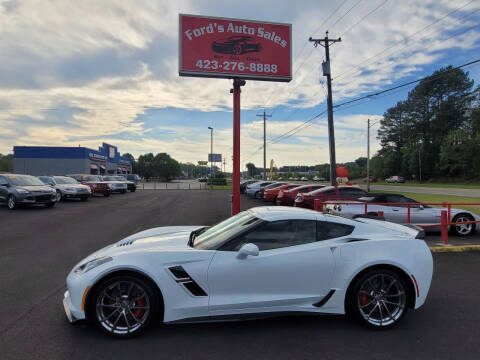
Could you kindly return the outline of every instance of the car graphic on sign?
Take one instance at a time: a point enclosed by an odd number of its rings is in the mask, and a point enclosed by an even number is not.
[[[262,49],[260,43],[256,43],[254,38],[250,36],[233,36],[231,37],[217,40],[212,43],[212,50],[219,53],[239,55],[249,52],[258,52]]]

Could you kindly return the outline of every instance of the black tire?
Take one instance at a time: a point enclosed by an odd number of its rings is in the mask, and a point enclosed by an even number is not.
[[[397,325],[406,314],[408,307],[409,289],[400,275],[388,269],[377,269],[364,273],[353,285],[352,291],[349,291],[349,297],[346,302],[347,314],[352,316],[363,325],[369,328],[379,330],[387,329]]]
[[[279,196],[275,196],[274,198],[274,202],[273,202],[275,206],[278,205],[277,202],[277,197]]]
[[[471,234],[475,231],[476,226],[475,222],[471,224],[467,224],[453,225],[450,227],[451,231],[452,234],[458,236],[467,236]],[[459,214],[454,217],[452,222],[474,221],[474,219],[470,214],[464,213],[460,213],[462,214]]]
[[[63,201],[64,199],[64,198],[59,190],[57,190],[56,193],[57,198],[57,202]]]
[[[134,192],[136,191],[136,188],[134,188],[129,191]]]
[[[258,190],[256,193],[255,191],[254,198],[256,199],[260,199],[260,193]]]
[[[122,194],[124,194],[128,191],[126,190],[121,190],[120,193]]]
[[[89,295],[89,307],[88,312],[89,318],[100,330],[109,335],[119,338],[127,338],[138,334],[146,329],[156,317],[159,309],[160,299],[150,283],[141,277],[132,275],[118,275],[101,282],[95,289],[91,297]],[[105,294],[109,294],[108,298]]]
[[[48,202],[50,203],[46,203],[43,205],[47,208],[51,208],[55,206],[56,202]]]
[[[12,194],[10,194],[7,199],[7,206],[10,210],[14,210],[18,208],[18,207],[15,196]]]
[[[104,193],[104,195],[103,193],[104,197],[109,197],[110,195],[110,193]]]
[[[81,197],[81,199],[80,197],[81,201],[87,201],[88,199],[88,197]]]

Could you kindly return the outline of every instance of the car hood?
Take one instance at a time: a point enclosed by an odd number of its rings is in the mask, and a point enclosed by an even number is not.
[[[33,186],[16,186],[17,189],[23,189],[32,192],[46,192],[51,193],[53,189],[51,186],[47,185],[35,185],[37,186],[31,185]]]
[[[63,190],[63,189],[70,188],[81,189],[90,188],[86,185],[80,184],[56,184],[56,187]]]
[[[150,229],[133,234],[113,244],[107,246],[93,253],[83,260],[82,263],[99,257],[108,256],[113,256],[117,254],[128,252],[136,252],[146,249],[160,251],[191,250],[192,248],[188,246],[189,236],[192,231],[204,227],[202,226],[172,226],[168,227],[159,227]]]

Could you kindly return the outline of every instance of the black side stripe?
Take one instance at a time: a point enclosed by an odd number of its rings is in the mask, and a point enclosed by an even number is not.
[[[207,293],[201,288],[199,284],[195,282],[185,270],[182,266],[174,266],[169,268],[170,271],[175,278],[176,282],[183,285],[192,295],[197,296],[207,296]]]
[[[335,290],[333,289],[331,289],[324,298],[323,298],[318,302],[312,305],[316,307],[321,307],[326,304],[331,297],[332,297],[335,292]]]

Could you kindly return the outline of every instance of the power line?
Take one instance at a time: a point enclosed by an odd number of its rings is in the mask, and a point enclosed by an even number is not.
[[[360,101],[361,100],[374,97],[384,93],[388,92],[410,85],[420,82],[424,80],[432,81],[439,77],[444,76],[445,74],[458,69],[475,64],[480,62],[480,58],[476,60],[472,61],[461,65],[451,69],[445,70],[435,75],[428,76],[399,85],[383,90],[373,93],[354,99],[338,104],[334,105],[333,108],[337,108],[345,105]]]
[[[418,34],[430,27],[438,23],[453,14],[459,11],[476,0],[470,0],[470,1],[459,7],[449,12],[443,16],[430,23],[421,29],[418,30],[401,40],[384,49],[376,54],[371,56],[359,63],[353,65],[351,70],[348,70],[342,73],[335,77],[335,80],[338,80],[351,73],[357,71],[354,69],[360,69],[364,67],[366,62],[368,63],[370,59],[371,60],[376,58],[380,55],[393,48],[400,44],[405,43],[405,41]],[[408,44],[401,47],[403,48],[407,46]],[[472,13],[468,14],[469,17]],[[473,11],[475,12],[479,10]]]
[[[356,3],[348,10],[330,26],[332,28],[341,20],[353,9],[363,1],[364,0],[360,0]]]
[[[349,32],[355,27],[361,23],[369,16],[375,12],[380,8],[384,6],[389,0],[384,0],[384,1],[368,13],[364,16],[356,23],[354,24],[339,36],[342,37]]]

